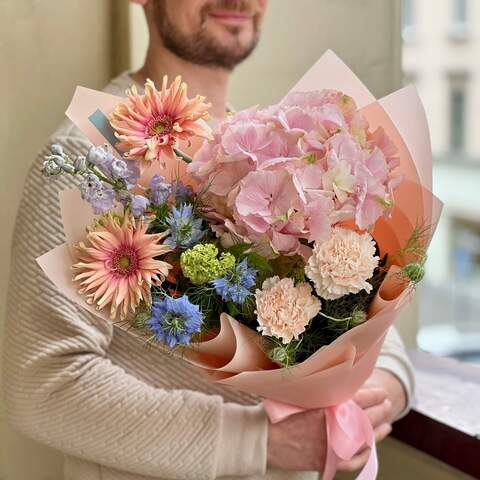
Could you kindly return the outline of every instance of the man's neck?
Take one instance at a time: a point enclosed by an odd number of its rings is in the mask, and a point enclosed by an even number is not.
[[[148,77],[158,86],[160,86],[164,75],[168,75],[169,83],[178,75],[181,75],[183,80],[188,84],[188,92],[190,98],[196,95],[206,96],[206,100],[213,105],[209,111],[212,117],[222,118],[226,110],[226,102],[228,83],[230,72],[224,69],[207,66],[198,65],[185,61],[162,46],[155,47],[150,46],[148,51],[145,63],[143,67],[132,75],[133,79],[142,85]]]

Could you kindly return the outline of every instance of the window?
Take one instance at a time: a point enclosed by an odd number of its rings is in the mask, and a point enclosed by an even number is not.
[[[480,292],[480,221],[476,222],[472,220],[461,218],[454,218],[454,233],[452,241],[452,256],[451,260],[453,273],[457,281],[462,282],[466,285],[468,284]],[[480,311],[480,306],[475,313]],[[480,297],[476,300],[480,303]]]
[[[429,250],[425,278],[420,287],[418,299],[419,311],[417,343],[424,350],[480,363],[480,294],[480,204],[479,197],[480,173],[480,115],[476,115],[475,106],[480,96],[480,68],[476,59],[480,57],[480,36],[472,35],[463,41],[445,41],[445,27],[480,25],[480,8],[474,2],[457,0],[435,0],[437,11],[427,10],[429,2],[416,2],[417,14],[415,21],[417,31],[428,32],[414,43],[404,42],[402,54],[404,78],[407,82],[412,81],[417,87],[428,117],[434,158],[433,173],[434,193],[446,204]],[[446,24],[444,28],[440,23],[443,17]]]
[[[453,0],[453,25],[467,25],[467,0]]]
[[[411,41],[415,39],[415,0],[402,0],[402,35],[404,41]]]
[[[427,282],[421,289],[420,307],[421,321],[422,325],[417,340],[420,347],[424,350],[431,351],[440,355],[447,355],[462,359],[480,363],[480,331],[478,323],[478,313],[480,309],[480,298],[478,294],[480,290],[480,221],[454,216],[450,219],[450,237],[449,254],[446,259],[447,274],[452,280],[448,283]]]
[[[452,76],[450,80],[450,150],[453,152],[463,152],[465,146],[466,100],[466,76],[460,75],[458,76]]]
[[[462,41],[467,40],[469,36],[468,23],[468,0],[452,0],[452,19],[449,33],[452,40],[458,41]]]

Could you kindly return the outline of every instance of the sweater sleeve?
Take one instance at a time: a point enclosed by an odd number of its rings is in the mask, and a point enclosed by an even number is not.
[[[17,219],[12,254],[12,265],[3,361],[4,389],[8,419],[13,426],[32,438],[64,452],[97,463],[136,474],[159,478],[208,480],[223,475],[247,475],[264,474],[266,467],[267,421],[263,408],[224,403],[222,397],[188,390],[166,390],[149,385],[112,363],[106,354],[113,335],[113,325],[98,318],[61,296],[39,268],[34,259],[64,241],[57,192],[74,184],[70,178],[45,179],[40,172],[43,157],[48,151],[46,147],[40,154],[27,179]],[[72,155],[84,153],[90,144],[83,138],[66,135],[53,139]]]
[[[402,340],[396,328],[392,326],[387,333],[385,340],[376,365],[377,368],[381,368],[390,372],[396,376],[401,383],[407,396],[406,408],[400,414],[397,419],[401,418],[407,414],[411,406],[414,388],[414,373],[412,364],[409,358]]]

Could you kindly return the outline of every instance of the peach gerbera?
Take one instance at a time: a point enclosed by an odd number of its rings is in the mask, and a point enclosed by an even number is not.
[[[129,216],[122,218],[110,214],[103,217],[98,223],[96,227],[90,230],[86,237],[86,241],[76,244],[77,262],[72,266],[76,274],[73,280],[80,284],[79,293],[86,295],[88,304],[95,304],[99,310],[110,304],[110,318],[115,318],[119,309],[121,319],[125,318],[129,310],[133,313],[142,300],[148,304],[151,303],[151,286],[160,284],[165,278],[171,265],[155,258],[168,252],[172,249],[160,242],[165,234],[146,234],[148,224],[143,221],[137,221]]]
[[[179,75],[171,85],[167,87],[168,78],[164,76],[161,90],[159,92],[151,80],[146,81],[144,95],[139,95],[135,86],[126,91],[128,98],[123,102],[119,103],[110,116],[110,122],[115,131],[115,135],[120,141],[117,147],[124,152],[126,157],[137,161],[139,166],[142,171],[149,167],[152,162],[159,161],[164,169],[166,158],[175,159],[174,148],[179,140],[189,140],[192,136],[211,137],[211,130],[204,120],[208,117],[207,109],[211,106],[204,102],[204,97],[198,96],[189,100],[187,96],[187,87]]]

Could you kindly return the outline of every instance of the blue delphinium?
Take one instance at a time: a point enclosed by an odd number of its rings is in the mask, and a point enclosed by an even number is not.
[[[137,166],[134,161],[130,160],[121,160],[116,158],[110,163],[108,174],[109,172],[114,179],[121,179],[125,181],[127,185],[132,186],[136,184],[140,176],[140,172]]]
[[[255,284],[256,280],[257,270],[249,267],[247,259],[244,259],[238,263],[232,271],[223,276],[212,281],[217,293],[219,294],[224,301],[230,301],[239,304],[243,304],[248,296],[252,295],[251,289]]]
[[[173,248],[188,248],[198,243],[203,237],[206,231],[202,229],[203,220],[193,216],[193,206],[189,204],[183,204],[177,208],[178,207],[173,207],[171,212],[166,221],[170,228],[170,236],[163,242],[168,245],[169,245]]]
[[[175,199],[177,204],[186,202],[191,199],[194,195],[193,188],[189,185],[185,185],[181,180],[177,180],[172,183],[171,187],[171,191]]]
[[[89,150],[86,157],[87,158],[87,162],[99,168],[102,172],[107,173],[109,172],[112,163],[116,158],[113,154],[111,147],[107,143],[99,146],[92,146]]]
[[[131,199],[131,201],[130,208],[132,213],[135,218],[138,218],[142,216],[149,205],[149,203],[150,203],[148,199],[142,195],[133,195]]]
[[[164,205],[167,201],[171,193],[171,184],[166,182],[165,178],[159,175],[154,175],[151,180],[150,184],[149,195],[152,205],[156,206],[160,206]]]
[[[181,296],[183,297],[175,298],[168,296],[153,302],[151,318],[145,324],[154,332],[156,340],[161,341],[165,343],[172,348],[179,344],[189,344],[192,334],[200,332],[202,323],[202,316],[199,306],[191,303],[186,295]]]
[[[107,144],[98,146],[94,146],[90,148],[86,158],[87,162],[97,167],[105,175],[115,180],[119,179],[124,180],[127,185],[135,185],[140,177],[140,173],[139,169],[134,161],[126,159],[118,159],[113,153],[111,146]]]
[[[113,208],[115,204],[115,192],[110,186],[105,184],[94,174],[86,174],[80,188],[81,194],[83,199],[91,204],[95,214],[103,213]]]

